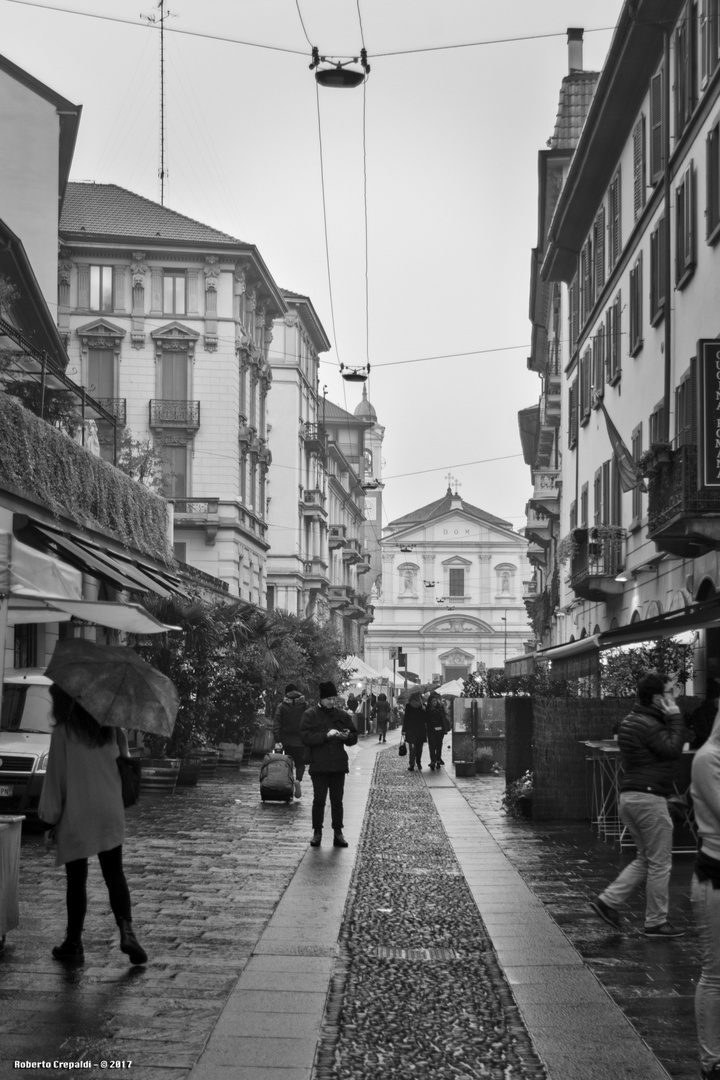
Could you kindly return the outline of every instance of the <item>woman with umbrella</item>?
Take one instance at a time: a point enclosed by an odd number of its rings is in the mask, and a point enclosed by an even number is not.
[[[81,964],[84,959],[82,935],[87,905],[88,858],[97,854],[109,895],[110,905],[120,930],[120,948],[134,964],[145,964],[148,957],[133,932],[130,895],[122,864],[122,847],[125,836],[125,817],[118,757],[128,755],[127,740],[119,724],[146,729],[164,716],[171,732],[179,700],[174,685],[128,648],[97,645],[79,638],[58,643],[46,674],[55,684],[50,688],[55,726],[52,732],[47,770],[38,810],[40,819],[52,827],[57,843],[56,865],[66,865],[67,930],[64,942],[51,950],[56,960]]]

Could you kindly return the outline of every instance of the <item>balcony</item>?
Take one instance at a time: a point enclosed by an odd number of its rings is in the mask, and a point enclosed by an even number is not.
[[[329,605],[332,610],[340,610],[349,606],[351,602],[350,594],[352,591],[349,586],[329,586],[327,597]]]
[[[346,543],[346,531],[347,527],[344,525],[330,525],[328,531],[328,543],[330,548],[333,549],[344,547]]]
[[[326,458],[328,447],[328,438],[322,425],[316,425],[305,423],[301,425],[300,433],[304,443],[305,450],[309,453],[314,454],[322,458]]]
[[[538,580],[534,578],[531,580],[523,583],[523,588],[522,597],[523,601],[532,601],[538,596],[539,590]]]
[[[541,545],[531,539],[527,549],[528,558],[532,566],[541,569],[546,569],[547,563],[547,549],[548,545]]]
[[[173,499],[173,519],[175,528],[182,528],[203,529],[205,534],[205,544],[210,547],[215,543],[219,522],[219,498],[208,498],[204,499]]]
[[[658,551],[685,558],[694,558],[720,547],[720,489],[698,488],[698,451],[696,445],[677,445],[669,448],[665,447],[647,453],[643,472],[649,479],[648,524],[648,537],[654,541]]]
[[[526,506],[527,523],[525,532],[528,539],[543,548],[549,547],[552,537],[552,520],[550,515],[538,507],[534,500],[530,500]]]
[[[325,507],[326,497],[322,490],[317,487],[312,489],[303,489],[302,496],[302,504],[303,512],[311,516],[326,513]]]
[[[126,406],[126,399],[110,398],[97,398],[99,404],[116,419],[119,426],[126,426],[126,415],[127,411]]]
[[[625,566],[625,548],[626,532],[623,528],[615,526],[599,526],[590,529],[582,528],[575,529],[573,533],[573,550],[571,562],[570,584],[577,597],[593,601],[603,601],[609,596],[623,593],[623,583],[614,580]]]
[[[303,562],[303,572],[306,583],[309,587],[320,588],[327,585],[328,575],[328,564],[318,557],[314,558]]]
[[[561,484],[559,469],[543,469],[534,471],[534,487],[533,496],[528,504],[540,517],[559,516]]]
[[[361,561],[361,546],[359,541],[356,538],[346,539],[346,542],[342,552],[342,557],[344,562],[351,564]]]
[[[358,575],[365,574],[371,570],[371,559],[370,554],[366,551],[362,551],[360,555],[360,559],[356,564],[355,568]]]
[[[165,399],[152,399],[149,403],[149,424],[151,428],[162,429],[167,427],[172,428],[184,428],[189,431],[196,431],[200,425],[200,401]]]

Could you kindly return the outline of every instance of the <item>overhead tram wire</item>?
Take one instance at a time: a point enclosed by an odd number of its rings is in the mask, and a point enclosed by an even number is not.
[[[564,28],[562,31],[537,34],[521,35],[503,38],[436,46],[427,46],[410,49],[391,50],[373,54],[373,59],[412,55],[441,51],[447,51],[519,42],[557,38],[565,38],[567,32]],[[303,50],[249,41],[201,31],[166,27],[166,34],[176,34],[208,40],[306,57],[307,53]],[[35,8],[136,27],[140,26],[135,20],[78,10],[62,6],[41,3],[37,0],[4,0],[4,2],[26,7]],[[615,30],[615,26],[583,29],[585,34],[609,32]],[[352,54],[335,57],[341,59],[353,59]]]

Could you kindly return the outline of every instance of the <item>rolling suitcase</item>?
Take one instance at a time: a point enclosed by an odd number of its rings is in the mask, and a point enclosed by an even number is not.
[[[293,759],[287,755],[283,754],[270,753],[264,757],[260,771],[260,794],[263,802],[269,800],[291,802],[294,796],[295,784],[295,771]]]

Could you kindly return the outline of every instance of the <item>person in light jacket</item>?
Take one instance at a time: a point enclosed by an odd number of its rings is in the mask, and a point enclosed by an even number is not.
[[[692,765],[691,793],[696,825],[700,837],[691,889],[692,906],[699,934],[702,959],[702,970],[695,991],[695,1011],[703,1078],[720,1078],[720,723],[718,709],[716,704],[714,723],[707,738],[694,757]]]
[[[320,697],[319,704],[307,710],[301,719],[300,732],[303,743],[310,749],[309,771],[313,785],[312,824],[313,832],[310,843],[313,848],[321,845],[326,802],[329,794],[335,847],[347,848],[348,844],[343,834],[343,802],[345,777],[349,770],[349,762],[345,747],[357,744],[358,732],[349,714],[336,706],[337,690],[333,682],[322,682],[319,688]]]
[[[125,835],[125,815],[117,758],[122,754],[127,757],[127,739],[116,727],[102,726],[56,684],[50,687],[55,725],[52,731],[47,769],[37,815],[52,831],[57,844],[56,865],[65,865],[67,921],[66,935],[62,944],[53,948],[52,955],[56,960],[79,964],[85,960],[82,938],[87,902],[88,859],[97,854],[109,895],[110,905],[120,930],[120,947],[133,964],[145,964],[148,958],[133,932],[130,895],[122,864],[122,847]]]

